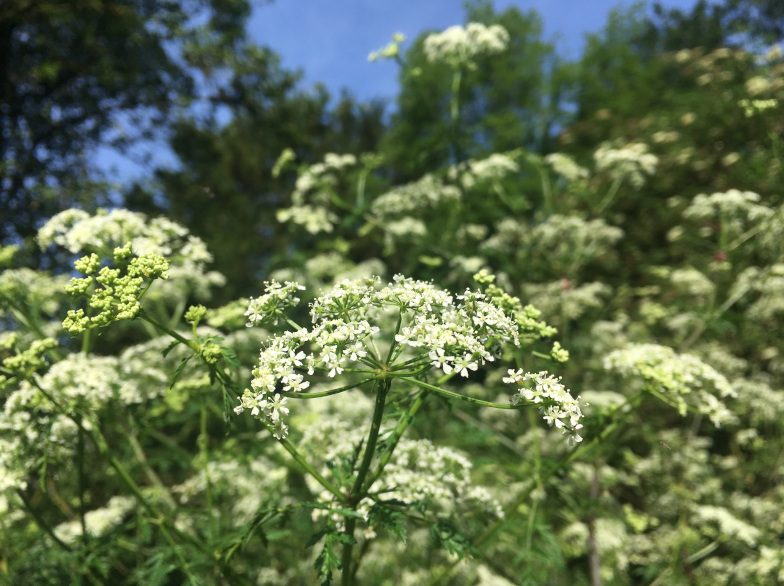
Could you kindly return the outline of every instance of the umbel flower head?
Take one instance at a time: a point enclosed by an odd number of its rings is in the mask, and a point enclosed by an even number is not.
[[[495,295],[496,288],[490,286],[487,293],[467,289],[463,294],[455,296],[427,282],[412,280],[397,274],[392,283],[381,287],[377,277],[353,281],[345,280],[313,300],[310,309],[312,327],[287,331],[272,338],[262,347],[258,366],[254,370],[250,388],[245,391],[235,412],[247,410],[272,428],[276,438],[283,438],[289,433],[284,417],[289,414],[288,397],[306,390],[317,371],[331,379],[344,373],[369,380],[423,377],[430,373],[466,377],[483,365],[499,358],[504,345],[552,335],[554,330],[542,322],[537,322],[538,312],[530,306],[523,308],[516,298]],[[293,295],[301,288],[295,283],[279,284],[273,281],[267,284],[267,294],[251,301],[247,315],[251,323],[280,319],[282,307],[293,305]],[[544,413],[547,421],[570,430],[577,429],[580,414],[571,397],[561,386],[559,392],[544,393],[539,400],[543,407],[557,409]],[[553,390],[561,383],[553,382]]]
[[[429,35],[424,41],[424,52],[429,62],[445,62],[453,66],[465,65],[478,56],[495,54],[503,52],[507,47],[510,39],[508,31],[500,25],[486,26],[480,23],[472,22],[465,27],[459,26],[452,26],[442,32]]]

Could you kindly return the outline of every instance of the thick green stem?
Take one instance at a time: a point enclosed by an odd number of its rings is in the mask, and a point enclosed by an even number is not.
[[[392,434],[391,438],[379,460],[377,467],[371,475],[367,483],[368,487],[372,486],[381,475],[392,456],[397,445],[416,414],[422,405],[427,392],[423,390],[419,392],[409,408],[408,412],[402,417]]]
[[[363,493],[363,485],[368,474],[375,451],[382,421],[387,394],[391,386],[391,379],[385,379],[377,382],[377,391],[373,417],[365,446],[363,458],[349,497],[351,507],[355,509],[361,500]],[[353,541],[353,536],[356,524],[356,518],[346,518],[346,532],[352,539],[343,545],[341,570],[342,574],[341,582],[343,586],[350,586],[353,581],[352,561]]]

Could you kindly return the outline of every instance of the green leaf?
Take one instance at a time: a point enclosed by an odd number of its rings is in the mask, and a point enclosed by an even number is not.
[[[337,536],[336,532],[330,530],[325,533],[325,543],[323,548],[314,563],[314,567],[317,571],[322,586],[327,586],[331,583],[333,570],[341,568],[340,560],[333,547],[333,541]]]
[[[370,508],[368,521],[370,525],[379,525],[384,529],[397,536],[400,541],[406,544],[407,534],[405,524],[405,516],[402,512],[390,509],[387,502],[382,503],[376,503]]]
[[[311,536],[308,540],[305,545],[306,548],[310,548],[321,540],[324,536],[328,534],[330,530],[325,528],[318,531]]]
[[[179,340],[174,340],[163,350],[161,352],[162,356],[165,357],[178,345],[181,343]]]
[[[183,358],[181,362],[176,369],[174,374],[171,379],[169,383],[169,388],[170,390],[181,376],[187,363],[189,362],[193,355]]]
[[[222,387],[223,407],[223,414],[224,422],[226,429],[226,434],[230,433],[229,432],[232,419],[234,398],[230,395],[225,387]]]
[[[433,538],[437,539],[443,549],[447,552],[456,555],[461,559],[470,556],[476,555],[478,552],[471,542],[470,539],[460,533],[452,524],[447,521],[440,521],[429,529]]]

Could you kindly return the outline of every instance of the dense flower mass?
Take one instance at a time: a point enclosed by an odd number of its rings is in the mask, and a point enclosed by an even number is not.
[[[495,54],[505,51],[509,41],[509,34],[505,28],[499,25],[486,26],[480,23],[469,23],[466,27],[456,26],[450,27],[442,32],[429,35],[425,40],[424,51],[429,62],[445,62],[451,65],[461,65],[469,62],[477,56]]]
[[[288,331],[271,339],[261,350],[258,368],[254,368],[251,388],[246,390],[236,411],[251,410],[252,414],[273,427],[275,436],[282,439],[289,432],[284,417],[289,413],[287,394],[305,391],[311,384],[307,379],[318,371],[331,379],[344,372],[374,377],[378,372],[406,370],[422,374],[434,368],[445,374],[467,377],[481,366],[498,358],[503,344],[520,345],[520,339],[536,330],[549,336],[553,330],[532,317],[532,307],[508,313],[484,293],[468,290],[456,297],[426,282],[409,279],[399,275],[389,284],[380,288],[377,278],[354,281],[345,280],[314,300],[311,306],[312,327]],[[247,314],[251,323],[258,323],[263,312],[259,308],[271,303],[288,305],[287,296],[301,288],[294,283],[287,283],[285,289],[275,282],[268,284],[266,295],[252,301]],[[391,341],[382,341],[380,325],[396,321],[397,325],[391,347],[382,353],[378,346]],[[565,394],[551,393],[547,398],[557,403],[566,398]],[[266,316],[277,315],[275,310],[268,310]],[[575,413],[567,408],[570,417]]]
[[[738,393],[723,375],[691,354],[678,354],[671,348],[653,344],[633,344],[621,350],[615,351],[606,356],[604,363],[605,369],[627,375],[640,377],[646,389],[659,395],[662,399],[673,404],[683,416],[689,410],[689,395],[692,399],[692,406],[697,412],[707,416],[717,426],[733,420],[733,415],[719,399],[736,398]]]
[[[213,259],[203,241],[189,233],[185,227],[164,217],[148,218],[143,214],[123,209],[108,211],[102,210],[94,216],[80,209],[68,209],[52,217],[38,232],[38,241],[42,249],[54,244],[64,247],[71,253],[97,253],[104,256],[110,256],[113,249],[131,242],[132,250],[138,255],[154,254],[171,258],[174,254],[200,267]]]
[[[643,143],[634,143],[626,145],[619,149],[604,145],[595,151],[594,158],[597,170],[607,170],[615,180],[623,180],[628,179],[635,188],[640,189],[645,183],[646,177],[654,174],[659,162],[658,157],[648,152],[648,146]]]
[[[438,446],[427,440],[404,440],[400,441],[385,470],[384,477],[376,480],[368,489],[369,494],[378,494],[382,501],[419,506],[438,514],[462,513],[479,514],[497,518],[504,518],[504,512],[499,502],[486,487],[473,484],[471,477],[472,463],[465,455],[454,449],[444,446]],[[367,433],[367,429],[331,417],[322,419],[306,431],[302,443],[321,456],[325,462],[335,463],[350,458],[357,445],[361,444]],[[358,505],[357,511],[368,525],[364,532],[365,538],[376,538],[376,530],[373,523],[372,507],[378,498],[365,497]],[[337,508],[341,505],[334,501],[334,495],[319,488],[318,484],[312,481],[308,483],[317,495],[320,502]],[[314,520],[323,518],[331,514],[330,508],[315,508],[312,514]],[[342,527],[343,518],[335,513],[332,520]],[[322,472],[326,475],[331,473],[330,467],[325,467]]]
[[[0,492],[8,488],[26,486],[26,477],[45,462],[53,464],[73,456],[76,448],[77,427],[72,418],[77,413],[95,414],[113,403],[119,406],[138,404],[161,394],[166,388],[167,375],[156,367],[145,366],[141,369],[128,353],[118,357],[87,356],[77,352],[56,363],[43,375],[34,375],[34,382],[23,381],[18,389],[8,395],[0,413]]]

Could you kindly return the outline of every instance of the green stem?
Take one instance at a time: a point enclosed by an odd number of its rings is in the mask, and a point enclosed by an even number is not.
[[[362,461],[349,496],[351,507],[355,509],[362,498],[364,484],[375,452],[383,416],[386,398],[391,386],[391,379],[385,379],[377,382],[376,400],[371,425],[366,443]],[[356,524],[356,519],[352,517],[346,520],[346,532],[351,539],[343,545],[341,570],[342,574],[341,582],[343,586],[350,586],[353,581],[352,561],[353,537]]]
[[[86,489],[86,480],[84,466],[85,451],[84,447],[84,430],[81,424],[81,418],[77,418],[80,420],[77,422],[78,428],[77,455],[79,494],[79,513],[82,532],[82,538],[85,548],[88,544],[88,539],[85,516],[86,510],[86,506],[84,497]]]
[[[205,488],[207,508],[207,513],[209,521],[210,541],[212,541],[217,533],[217,528],[215,524],[212,483],[209,471],[209,453],[207,427],[207,409],[203,403],[200,410],[200,435],[198,441],[205,478],[206,484]]]
[[[167,488],[150,465],[142,447],[138,440],[135,428],[128,431],[127,437],[134,455],[150,481],[159,490],[162,499],[166,502],[167,505],[173,509],[176,508],[176,503]]]
[[[495,403],[478,399],[452,392],[430,384],[408,377],[400,377],[400,379],[427,390],[448,398],[460,400],[477,405],[501,409],[506,409],[517,410],[531,406],[524,404],[513,405],[508,403],[504,404]]]
[[[402,308],[398,311],[398,315],[395,330],[392,336],[392,342],[391,342],[386,361],[386,364],[392,364],[395,351],[397,347],[397,342],[395,341],[395,337],[400,331],[402,323],[402,316],[403,312]]]
[[[680,345],[679,349],[680,353],[684,351],[689,347],[698,339],[711,323],[712,323],[745,295],[751,287],[747,286],[738,290],[735,294],[728,298],[710,318],[694,330],[694,332]]]
[[[320,392],[313,393],[295,392],[282,392],[281,396],[294,399],[306,399],[319,398],[337,394],[361,386],[375,378],[371,378],[363,379],[362,381],[338,388]]]
[[[418,392],[408,411],[401,419],[391,435],[391,439],[387,444],[374,471],[370,476],[366,486],[371,487],[381,475],[392,456],[397,445],[416,414],[422,405],[427,394],[427,391],[423,390]]]
[[[86,355],[90,352],[91,346],[91,328],[87,328],[83,333],[81,348],[81,353]]]
[[[459,94],[462,78],[462,70],[458,67],[453,75],[451,88],[452,94],[450,102],[450,114],[453,127],[455,129],[459,121],[459,113],[460,109]],[[459,161],[455,160],[454,162],[456,165]]]
[[[554,210],[552,194],[552,189],[549,176],[542,165],[537,165],[541,180],[543,195],[544,210],[547,217],[551,216]]]
[[[55,534],[53,530],[38,513],[27,498],[22,490],[18,489],[17,488],[16,493],[21,500],[24,506],[32,516],[39,527],[47,533],[59,547],[65,551],[72,552],[73,548],[64,542]]]
[[[182,335],[166,325],[159,322],[152,317],[141,308],[139,315],[139,318],[151,324],[159,330],[167,334],[188,347],[195,352],[199,350],[198,344],[191,340],[189,340]]]
[[[356,503],[360,500],[363,493],[363,484],[368,473],[375,451],[383,415],[386,398],[391,386],[391,380],[387,379],[378,382],[377,387],[376,399],[373,416],[363,457],[358,473],[351,492],[350,498]]]
[[[541,476],[541,486],[545,484],[563,468],[578,458],[586,454],[603,442],[619,427],[623,420],[617,419],[607,426],[601,433],[588,443],[583,444],[564,458],[553,467]],[[504,526],[512,520],[521,505],[529,498],[537,484],[533,484],[522,492],[505,510],[505,517],[495,522],[477,538],[473,542],[477,549],[486,544],[497,535]],[[645,396],[645,392],[639,392],[611,411],[608,415],[610,417],[623,411],[628,407],[636,407]],[[435,586],[439,584],[443,584],[460,560],[457,559],[438,575],[433,578],[428,582],[428,586]]]
[[[287,439],[284,438],[278,441],[283,447],[301,467],[342,503],[347,503],[347,497],[333,484],[316,471],[314,467],[308,463],[305,459]],[[270,424],[265,424],[272,434],[274,430]]]
[[[593,211],[594,215],[601,215],[603,211],[607,208],[614,199],[618,192],[619,188],[622,183],[622,178],[620,177],[615,179],[607,193],[596,208]]]

